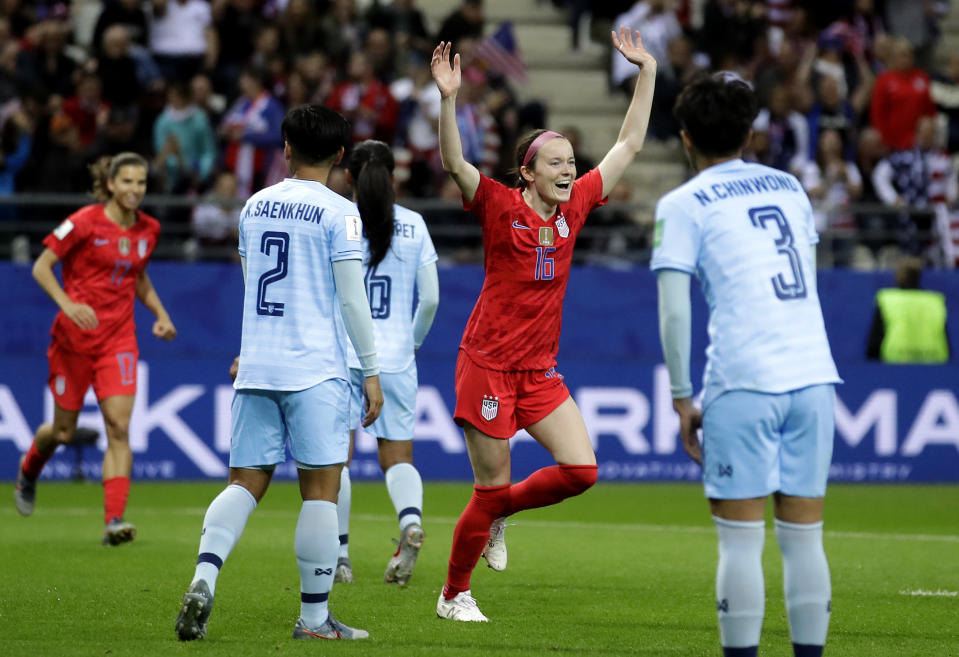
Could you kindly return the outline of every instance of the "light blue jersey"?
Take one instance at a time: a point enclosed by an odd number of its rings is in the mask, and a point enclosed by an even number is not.
[[[319,182],[295,179],[286,179],[253,195],[242,209],[239,225],[239,253],[246,261],[246,276],[239,371],[233,387],[240,389],[291,391],[304,390],[330,378],[349,379],[346,363],[346,345],[349,341],[344,326],[334,282],[332,263],[340,260],[363,259],[362,226],[356,206]]]
[[[811,205],[796,177],[765,166],[736,159],[710,167],[662,198],[657,205],[652,270],[674,269],[699,276],[709,307],[707,365],[704,375],[704,408],[725,391],[734,390],[781,393],[817,384],[840,382],[829,348],[816,287],[814,246],[818,241]]]
[[[421,214],[395,204],[395,227],[390,250],[374,271],[366,270],[367,294],[370,302],[380,372],[393,373],[405,371],[414,360],[413,315],[413,305],[417,271],[422,267],[437,261],[437,254]],[[361,365],[350,342],[347,346],[349,367],[359,369]],[[369,260],[368,241],[363,237],[364,263]]]

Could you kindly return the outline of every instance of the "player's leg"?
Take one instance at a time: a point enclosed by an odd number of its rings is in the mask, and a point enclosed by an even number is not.
[[[437,615],[454,620],[473,621],[488,621],[487,617],[480,612],[470,592],[470,576],[487,543],[491,525],[494,521],[507,515],[509,511],[509,492],[510,454],[508,440],[494,437],[484,433],[471,424],[463,421],[468,454],[474,474],[474,491],[471,499],[462,513],[455,527],[446,583],[437,603]]]
[[[324,638],[360,639],[368,637],[368,633],[342,624],[334,618],[328,607],[329,594],[333,586],[339,548],[339,530],[337,514],[337,499],[341,483],[341,470],[349,455],[350,435],[349,426],[350,386],[346,380],[329,379],[307,390],[282,394],[281,406],[289,435],[291,452],[297,463],[302,504],[296,528],[294,545],[300,576],[300,614],[292,636],[299,639]]]
[[[285,460],[285,430],[283,420],[273,394],[265,391],[241,390],[236,392],[231,409],[231,426],[230,473],[227,487],[211,502],[205,514],[194,575],[190,585],[183,597],[181,609],[174,625],[179,640],[204,639],[213,603],[217,579],[226,560],[242,535],[249,517],[268,488],[275,465]]]
[[[377,436],[379,462],[383,472],[388,493],[397,515],[400,533],[396,550],[388,564],[384,576],[384,582],[405,585],[410,578],[425,537],[422,524],[423,488],[421,476],[413,463],[413,440],[417,386],[416,366],[414,362],[403,372],[381,373],[381,381],[384,397],[384,404],[380,416],[371,427],[371,432]]]
[[[93,359],[61,349],[54,339],[47,351],[49,367],[48,384],[53,395],[55,405],[53,422],[42,424],[36,431],[33,442],[27,452],[21,459],[17,474],[14,496],[17,509],[24,517],[32,514],[35,506],[36,484],[42,470],[59,445],[67,443],[76,429],[79,412],[82,408],[85,394],[93,379]]]
[[[818,657],[822,654],[828,630],[831,604],[831,584],[828,564],[823,545],[823,518],[824,498],[832,450],[834,427],[834,388],[830,385],[810,387],[791,393],[792,405],[784,426],[781,487],[775,496],[775,530],[783,561],[785,600],[794,652],[797,657]]]
[[[104,492],[104,506],[105,528],[102,541],[104,545],[116,545],[133,540],[136,533],[135,526],[123,520],[129,493],[133,459],[129,441],[129,427],[136,390],[138,351],[134,342],[117,348],[95,359],[93,363],[93,384],[105,423],[107,448],[104,454],[102,473]]]
[[[379,437],[378,444],[379,463],[384,472],[387,490],[397,514],[400,532],[396,551],[388,563],[384,576],[384,582],[404,585],[409,581],[425,537],[422,524],[423,488],[421,476],[413,464],[413,449],[412,440],[393,440]]]
[[[567,498],[583,493],[597,481],[597,469],[595,455],[585,424],[577,406],[564,386],[552,389],[556,393],[545,403],[555,403],[556,394],[564,393],[563,400],[540,419],[528,425],[526,429],[534,439],[548,450],[556,461],[557,465],[545,467],[533,473],[524,480],[512,486],[510,490],[510,505],[511,513],[555,504]]]
[[[339,549],[334,581],[338,583],[351,583],[355,580],[349,555],[349,532],[352,496],[352,487],[349,467],[352,461],[354,447],[355,431],[350,430],[350,438],[349,455],[347,463],[342,467],[340,475],[340,484],[337,499],[337,512]],[[356,426],[359,420],[357,413],[357,422],[351,422],[350,426]]]
[[[100,400],[100,405],[105,425],[107,440],[107,448],[104,454],[102,470],[102,480],[104,492],[104,517],[105,527],[102,540],[104,545],[117,545],[134,540],[136,529],[132,524],[124,520],[125,511],[129,494],[133,459],[129,441],[129,426],[134,400],[134,395],[114,395]]]
[[[716,582],[716,601],[721,643],[726,657],[749,657],[757,654],[765,608],[765,593],[762,559],[765,536],[765,498],[778,487],[778,455],[779,431],[784,413],[784,396],[733,390],[722,395],[705,408],[703,419],[704,447],[704,483],[718,537],[719,549]]]
[[[21,515],[28,516],[33,513],[35,506],[37,481],[42,470],[59,445],[67,443],[76,429],[79,410],[66,410],[56,403],[52,423],[44,424],[37,429],[33,442],[28,450],[21,458],[17,472],[14,495],[15,505]]]

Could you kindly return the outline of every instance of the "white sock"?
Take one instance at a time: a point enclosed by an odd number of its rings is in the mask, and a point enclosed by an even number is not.
[[[717,608],[722,647],[738,648],[758,646],[764,614],[765,595],[762,565],[762,556],[765,534],[765,523],[761,521],[732,521],[713,516],[719,539],[719,560],[716,579]]]
[[[215,590],[216,582],[220,569],[244,531],[247,521],[257,504],[252,494],[244,487],[234,484],[228,486],[215,498],[206,511],[199,546],[199,552],[193,582],[202,579],[206,581],[212,595]]]
[[[348,466],[344,466],[341,471],[340,484],[336,509],[338,524],[339,548],[338,558],[348,558],[349,552],[349,530],[352,494],[351,493],[351,480]]]
[[[328,616],[328,598],[333,582],[334,571],[337,563],[337,512],[335,503],[321,500],[308,500],[303,502],[295,533],[295,551],[300,574],[301,586],[301,617],[308,628],[315,628],[323,624]]]
[[[775,530],[783,561],[785,602],[792,640],[794,644],[821,646],[825,644],[830,616],[831,596],[830,573],[822,541],[823,523],[798,524],[775,519]]]
[[[418,470],[410,463],[398,463],[389,468],[384,475],[388,492],[397,513],[401,533],[410,524],[422,524],[423,488],[422,480]]]

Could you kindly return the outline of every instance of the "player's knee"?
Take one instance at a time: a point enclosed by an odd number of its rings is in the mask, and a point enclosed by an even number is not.
[[[598,467],[595,465],[561,465],[560,470],[569,488],[572,495],[577,495],[583,493],[595,484],[598,478]]]
[[[75,427],[69,424],[54,423],[53,425],[50,425],[50,431],[57,444],[65,444],[69,443],[72,437]]]
[[[108,440],[116,442],[128,442],[129,430],[129,419],[105,418],[105,427]]]

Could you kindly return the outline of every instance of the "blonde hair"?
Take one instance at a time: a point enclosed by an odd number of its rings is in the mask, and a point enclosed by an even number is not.
[[[113,156],[103,156],[89,166],[93,184],[91,194],[99,202],[106,203],[113,197],[107,186],[107,182],[114,179],[118,174],[120,169],[125,166],[139,166],[148,169],[148,162],[144,157],[134,152],[123,152]]]

